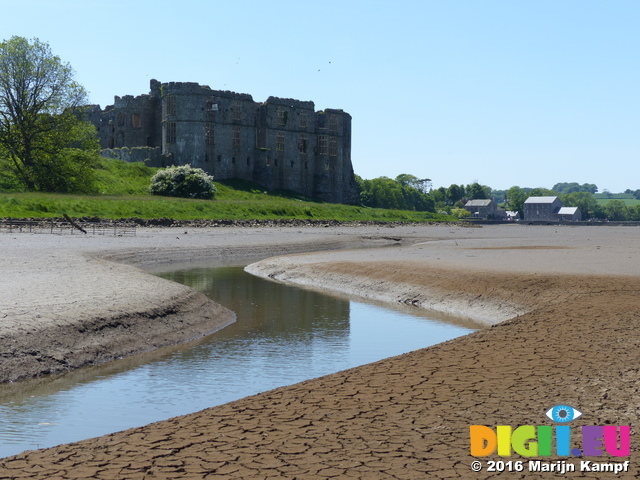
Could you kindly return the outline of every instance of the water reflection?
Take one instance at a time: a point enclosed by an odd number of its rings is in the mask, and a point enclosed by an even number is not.
[[[40,448],[91,437],[195,411],[270,389],[323,375],[437,343],[467,333],[472,329],[431,320],[418,316],[333,297],[260,279],[245,273],[241,267],[202,268],[165,273],[160,276],[197,288],[237,313],[237,321],[224,329],[196,342],[80,370],[71,373],[0,386],[0,456],[15,454],[27,449]]]
[[[350,301],[319,294],[313,291],[289,287],[246,274],[241,266],[230,267],[203,268],[160,274],[162,277],[187,285],[204,293],[218,302],[236,312],[239,321],[218,335],[222,337],[244,335],[250,332],[255,336],[259,331],[273,338],[287,339],[296,338],[301,341],[322,338],[328,339],[334,336],[337,343],[341,337],[349,337]]]

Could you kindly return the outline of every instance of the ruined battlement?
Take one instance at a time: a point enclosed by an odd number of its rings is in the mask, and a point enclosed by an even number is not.
[[[293,108],[297,108],[309,110],[315,110],[314,102],[310,101],[303,101],[287,98],[282,98],[270,96],[263,105],[272,105],[283,106]]]
[[[217,96],[225,98],[233,98],[238,100],[249,101],[253,102],[253,98],[250,94],[238,93],[226,90],[224,91],[211,89],[209,86],[191,82],[170,82],[160,84],[160,96],[175,95],[194,95]]]
[[[336,203],[353,203],[356,199],[356,185],[351,162],[351,115],[338,108],[316,112],[314,102],[270,96],[264,103],[256,103],[249,94],[215,90],[197,83],[185,82],[162,83],[156,80],[150,80],[150,93],[134,97],[130,95],[115,98],[114,104],[102,110],[93,106],[88,116],[96,127],[102,148],[110,150],[121,149],[104,155],[114,158],[137,159],[146,152],[150,152],[149,163],[167,165],[189,164],[203,169],[218,179],[239,178],[258,183],[270,189],[284,189]]]
[[[134,106],[140,104],[150,102],[152,99],[151,95],[146,94],[144,95],[136,96],[128,95],[122,96],[124,97],[116,96],[114,98],[114,103],[110,108],[126,108]]]

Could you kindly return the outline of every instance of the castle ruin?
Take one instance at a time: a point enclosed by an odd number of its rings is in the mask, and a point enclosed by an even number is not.
[[[104,156],[132,161],[144,161],[151,166],[161,166],[191,164],[213,175],[216,180],[238,178],[257,183],[268,189],[288,190],[333,203],[352,203],[356,201],[356,184],[351,161],[351,116],[341,109],[314,110],[314,102],[270,97],[263,103],[254,102],[251,95],[217,90],[194,83],[162,83],[151,79],[149,95],[116,97],[114,104],[103,109],[94,105],[89,112],[89,119],[96,127]]]

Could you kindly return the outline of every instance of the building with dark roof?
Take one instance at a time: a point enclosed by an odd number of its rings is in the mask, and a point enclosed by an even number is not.
[[[497,205],[492,199],[474,199],[466,202],[464,206],[465,209],[470,212],[472,218],[495,220],[507,218],[504,210]]]
[[[557,196],[540,196],[538,197],[530,197],[524,201],[524,221],[558,221],[558,213],[563,204]]]

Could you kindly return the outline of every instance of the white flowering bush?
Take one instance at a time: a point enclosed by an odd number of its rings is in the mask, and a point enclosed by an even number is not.
[[[187,164],[187,165],[167,167],[158,171],[151,179],[149,190],[151,194],[156,195],[200,199],[210,199],[214,197],[216,189],[213,183],[213,177],[205,172],[200,168],[194,168]]]

